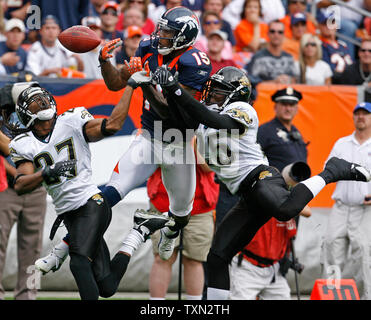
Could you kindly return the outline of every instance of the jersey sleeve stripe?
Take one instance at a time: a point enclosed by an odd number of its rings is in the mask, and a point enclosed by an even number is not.
[[[148,53],[142,57],[142,66],[148,58],[154,54],[152,53]]]

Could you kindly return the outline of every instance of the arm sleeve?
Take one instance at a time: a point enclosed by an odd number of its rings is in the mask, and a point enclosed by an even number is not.
[[[205,106],[195,99],[187,92],[183,89],[177,84],[169,88],[165,88],[165,89],[170,97],[175,100],[179,107],[187,111],[187,113],[201,123],[209,127],[217,129],[238,129],[243,132],[245,130],[241,124],[225,114],[220,114],[217,112],[209,110]]]

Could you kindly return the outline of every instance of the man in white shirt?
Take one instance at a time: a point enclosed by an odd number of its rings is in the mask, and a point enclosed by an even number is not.
[[[369,248],[371,237],[370,233],[371,229],[371,182],[347,181],[338,181],[332,197],[336,202],[333,207],[329,217],[327,230],[323,248],[324,258],[324,267],[325,276],[329,276],[336,268],[340,268],[341,273],[341,278],[355,278],[360,295],[364,299],[371,299],[370,249]],[[360,103],[355,108],[353,112],[353,118],[355,130],[351,135],[340,138],[335,144],[328,158],[335,156],[350,161],[354,161],[362,165],[367,168],[371,169],[371,103]]]
[[[33,72],[36,76],[44,76],[55,77],[60,76],[62,67],[63,68],[73,67],[79,71],[83,71],[84,67],[82,61],[78,55],[74,54],[63,47],[57,39],[61,31],[57,18],[51,15],[47,15],[42,22],[40,32],[41,40],[34,43],[31,47],[29,51],[25,70]]]

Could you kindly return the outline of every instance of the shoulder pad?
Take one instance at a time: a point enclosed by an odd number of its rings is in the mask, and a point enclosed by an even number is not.
[[[191,66],[194,65],[195,67],[199,67],[205,64],[206,63],[203,63],[202,57],[206,57],[208,58],[207,54],[203,52],[196,48],[191,48],[193,49],[188,50],[182,54],[179,60],[179,63],[185,65]],[[200,58],[198,60],[196,57],[196,56]]]
[[[146,54],[152,51],[150,50],[154,48],[151,47],[150,40],[149,38],[144,38],[146,39],[141,40],[139,44],[138,48],[135,54],[135,56],[140,57],[142,57]]]
[[[85,122],[94,119],[94,118],[90,113],[85,107],[75,107],[77,108],[72,108],[66,111],[58,117],[62,120],[67,120],[68,118],[69,123],[73,123],[75,124],[78,122]]]
[[[178,62],[179,80],[180,83],[194,89],[198,90],[202,90],[203,85],[208,79],[212,68],[210,60],[207,55],[207,54],[197,49],[194,48],[183,53]]]
[[[14,138],[12,140],[9,145],[10,153],[11,158],[14,163],[24,160],[28,160],[32,161],[32,156],[28,156],[29,151],[32,144],[30,140],[31,138],[31,133],[25,133],[18,135]]]

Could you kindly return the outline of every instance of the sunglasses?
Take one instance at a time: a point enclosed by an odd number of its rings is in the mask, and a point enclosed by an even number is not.
[[[117,16],[117,12],[114,10],[106,10],[101,13],[104,15],[110,15]]]
[[[281,30],[275,30],[271,29],[270,31],[269,29],[269,33],[274,34],[275,33],[282,34],[285,32]]]
[[[365,49],[361,48],[360,50],[359,48],[359,51],[364,53],[365,52],[371,53],[371,49]]]
[[[305,47],[309,46],[316,47],[317,46],[316,43],[312,42],[308,42],[305,46]]]
[[[295,24],[291,26],[294,27],[301,26],[304,27],[305,26],[306,28],[306,22],[304,21],[300,21],[302,22],[298,22]]]
[[[144,4],[144,1],[142,0],[129,0],[129,3],[133,3]]]
[[[205,21],[204,24],[206,25],[215,24],[219,24],[220,22],[220,20],[215,20],[211,21]]]

